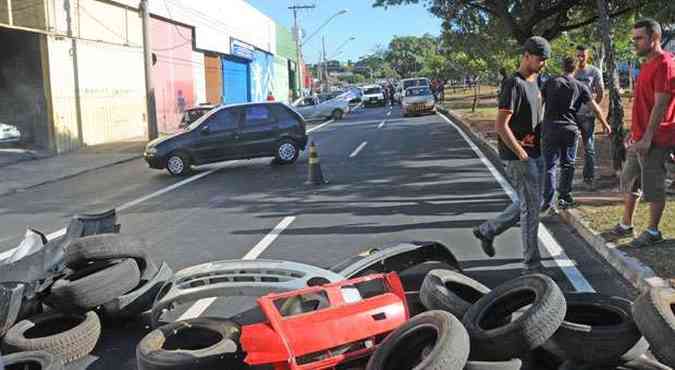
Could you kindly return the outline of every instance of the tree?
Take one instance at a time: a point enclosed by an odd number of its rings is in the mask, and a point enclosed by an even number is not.
[[[413,77],[419,74],[424,66],[425,59],[429,56],[437,53],[438,44],[438,40],[430,35],[425,35],[421,37],[410,36],[404,37],[394,37],[390,43],[385,55],[385,59],[402,78]]]
[[[383,7],[413,4],[421,4],[427,7],[431,13],[445,20],[445,28],[467,29],[478,23],[487,21],[498,25],[521,45],[531,36],[540,35],[550,40],[557,38],[564,32],[581,28],[594,23],[598,20],[595,4],[588,0],[504,0],[500,1],[488,0],[373,0],[373,7]],[[608,17],[613,18],[637,9],[642,5],[651,2],[663,2],[656,0],[612,0]]]
[[[623,107],[618,87],[615,82],[616,66],[615,67],[614,48],[610,23],[608,0],[596,0],[600,19],[599,24],[605,49],[607,56],[606,60],[607,74],[610,78],[606,81],[606,85],[609,91],[610,105],[608,118],[612,127],[614,133],[612,143],[613,163],[614,169],[618,171],[620,169],[625,158],[625,149],[623,145],[624,132],[623,127]]]

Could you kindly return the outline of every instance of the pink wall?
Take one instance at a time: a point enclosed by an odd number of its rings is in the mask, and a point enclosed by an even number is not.
[[[193,71],[194,63],[192,59],[192,30],[188,28],[152,18],[151,23],[151,40],[153,52],[157,57],[156,63],[153,67],[153,76],[155,85],[158,126],[160,132],[172,132],[176,131],[184,109],[193,106],[195,102],[195,92],[193,78]]]

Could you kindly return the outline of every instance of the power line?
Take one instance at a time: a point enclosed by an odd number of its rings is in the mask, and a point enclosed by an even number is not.
[[[120,33],[117,33],[117,31],[108,26],[101,21],[90,13],[78,2],[78,7],[81,11],[95,22],[105,29],[125,42],[130,45],[126,36],[124,36]],[[78,31],[81,32],[81,29]]]

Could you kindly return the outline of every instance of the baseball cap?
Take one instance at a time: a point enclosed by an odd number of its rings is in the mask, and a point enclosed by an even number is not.
[[[545,38],[538,36],[533,36],[526,40],[523,49],[530,54],[539,56],[548,59],[551,57],[551,47],[549,43]]]

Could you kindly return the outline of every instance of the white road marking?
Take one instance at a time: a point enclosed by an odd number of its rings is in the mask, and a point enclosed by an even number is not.
[[[249,260],[255,259],[267,249],[277,238],[297,217],[292,216],[284,218],[279,224],[247,253],[242,259]],[[216,301],[218,297],[209,297],[197,301],[177,319],[178,321],[190,319],[198,317],[212,304]]]
[[[390,111],[386,113],[386,115],[387,117],[391,115],[391,109]]]
[[[218,168],[214,169],[194,175],[188,178],[169,186],[147,195],[115,207],[116,211],[122,211],[135,206],[145,201],[159,196],[181,187],[205,177],[210,175],[221,169],[231,166],[239,162],[240,161],[230,161],[218,165]],[[47,240],[51,240],[63,236],[67,232],[65,227],[46,235]],[[15,247],[0,254],[0,261],[12,255],[16,249]]]
[[[583,292],[595,292],[594,289],[580,271],[573,265],[569,265],[561,262],[569,259],[557,241],[552,236],[547,228],[542,224],[540,224],[539,231],[539,240],[551,257],[558,257],[554,261],[574,287],[576,291]],[[459,133],[489,170],[510,198],[513,199],[516,197],[514,190],[508,182],[494,166],[485,156],[482,152],[471,140],[468,135],[446,116],[439,113],[437,114],[453,127]]]
[[[334,120],[329,120],[317,126],[306,130],[307,133],[310,133],[323,127],[329,124],[334,122]]]
[[[384,120],[378,125],[378,129],[384,127],[385,123],[386,123],[386,119]]]
[[[514,262],[496,266],[478,266],[474,267],[464,268],[464,271],[494,271],[517,270],[521,270],[526,266],[521,262]],[[576,262],[572,260],[566,259],[557,259],[553,260],[546,260],[542,261],[542,265],[547,268],[563,267],[565,268],[572,267],[576,267]],[[461,262],[465,263],[468,261],[463,261]]]
[[[352,158],[358,155],[361,150],[368,144],[366,143],[368,142],[364,141],[351,153],[349,157]]]
[[[289,216],[284,218],[278,225],[246,254],[242,259],[247,260],[251,260],[255,259],[267,249],[277,237],[297,218],[293,216]]]

